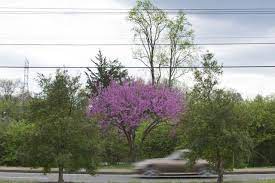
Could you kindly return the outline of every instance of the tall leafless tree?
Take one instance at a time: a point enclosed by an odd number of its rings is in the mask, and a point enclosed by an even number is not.
[[[19,80],[15,80],[1,79],[0,82],[0,95],[6,99],[10,99],[15,92],[18,87],[19,89],[20,82]]]

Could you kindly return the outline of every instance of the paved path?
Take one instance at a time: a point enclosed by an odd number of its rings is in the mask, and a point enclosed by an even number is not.
[[[102,175],[92,176],[85,174],[64,174],[65,181],[72,182],[82,182],[105,183],[129,183],[133,182],[140,183],[165,183],[169,182],[173,183],[186,182],[215,182],[215,179],[211,178],[181,178],[177,177],[163,178],[142,178],[137,175]],[[21,181],[44,182],[53,182],[57,180],[57,174],[50,174],[44,175],[40,173],[22,173],[4,172],[0,172],[0,180]],[[233,181],[246,181],[253,182],[259,180],[266,180],[275,179],[275,174],[243,174],[239,175],[226,175],[224,180]]]

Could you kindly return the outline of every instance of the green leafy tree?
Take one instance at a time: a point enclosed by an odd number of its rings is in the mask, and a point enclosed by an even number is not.
[[[128,73],[127,71],[118,60],[109,60],[104,56],[103,55],[100,49],[96,57],[96,60],[91,60],[96,67],[96,71],[93,70],[89,68],[87,68],[87,72],[85,72],[85,73],[87,77],[87,83],[86,87],[92,93],[88,93],[94,95],[98,95],[99,90],[101,90],[109,85],[111,81],[115,81],[120,82],[120,83],[128,78]]]
[[[205,100],[209,100],[211,95],[211,91],[215,91],[215,88],[218,84],[219,77],[222,75],[222,66],[218,64],[217,60],[215,59],[213,54],[208,52],[202,56],[203,60],[201,64],[203,68],[202,70],[198,69],[194,69],[194,78],[196,83],[194,86],[193,93],[190,95],[194,95],[198,98]]]
[[[34,130],[34,124],[30,123],[27,122],[22,120],[23,121],[15,121],[11,122],[8,126],[5,127],[5,131],[1,137],[3,137],[1,140],[1,146],[3,150],[3,154],[1,157],[1,162],[3,165],[14,166],[27,166],[31,165],[24,161],[24,152],[26,152],[26,150],[28,143],[28,138],[30,135]]]
[[[250,131],[251,135],[253,138],[255,143],[258,144],[266,140],[267,140],[271,139],[275,137],[275,119],[274,121],[275,113],[275,101],[273,98],[265,97],[267,98],[257,95],[253,101],[248,101],[247,104],[249,109],[250,119],[249,118],[250,124]]]
[[[158,45],[160,42],[161,34],[167,26],[167,17],[166,13],[162,10],[153,5],[150,0],[137,0],[135,7],[130,11],[128,19],[134,24],[134,35],[135,39],[139,41],[142,45],[142,47],[136,50],[134,54],[134,58],[142,62],[150,71],[152,84],[154,85],[160,77],[160,73],[157,73],[155,67],[159,66],[159,68],[162,64],[161,62],[157,63],[156,58],[160,46]]]
[[[136,161],[136,152],[137,148],[136,139],[136,132],[138,127],[146,121],[147,125],[142,132],[141,143],[145,140],[152,130],[156,128],[160,125],[169,121],[172,124],[176,124],[179,119],[184,108],[183,106],[184,100],[182,92],[178,90],[174,90],[164,87],[156,87],[150,84],[146,84],[141,81],[134,81],[130,82],[126,82],[121,85],[114,82],[104,90],[97,97],[91,98],[89,108],[89,113],[92,118],[97,119],[100,125],[104,128],[111,126],[116,128],[119,132],[123,133],[127,140],[129,149],[129,155],[132,161]]]
[[[217,88],[218,81],[218,77],[222,72],[221,67],[214,58],[212,54],[208,53],[203,56],[203,60],[202,65],[205,67],[201,70],[195,70],[194,75],[196,83],[192,92],[186,116],[186,123],[185,127],[186,133],[187,145],[192,151],[191,157],[195,159],[198,158],[203,158],[209,161],[218,173],[218,177],[217,182],[219,183],[223,182],[224,169],[231,169],[234,165],[234,159],[241,160],[245,159],[249,154],[251,146],[251,140],[248,131],[248,126],[245,120],[242,110],[241,103],[239,95],[230,91],[226,91]]]
[[[180,11],[175,18],[170,18],[165,11],[157,7],[149,0],[137,0],[136,4],[129,13],[128,19],[133,23],[134,39],[141,46],[134,50],[134,58],[144,64],[150,70],[151,80],[153,85],[164,81],[171,88],[176,82],[178,78],[184,74],[183,70],[178,68],[192,63],[193,59],[194,46],[192,46],[193,40],[193,32],[191,28],[191,25],[187,20],[186,16]],[[162,67],[168,67],[167,72],[162,72]],[[168,75],[167,79],[164,78]]]
[[[97,138],[96,129],[94,123],[90,123],[86,117],[81,105],[79,106],[81,103],[78,97],[80,88],[79,77],[70,77],[67,71],[57,70],[56,75],[48,78],[43,75],[39,75],[39,83],[42,90],[39,96],[34,99],[32,103],[32,116],[31,118],[34,122],[34,131],[27,141],[28,147],[25,157],[28,160],[35,166],[40,166],[44,167],[45,171],[49,171],[51,167],[58,167],[59,173],[58,182],[64,182],[63,175],[64,169],[71,171],[76,170],[84,167],[88,173],[94,173],[97,163],[97,157],[98,149],[96,144]]]
[[[249,131],[252,138],[253,138],[254,146],[251,160],[250,160],[249,164],[253,166],[270,166],[275,164],[274,153],[273,155],[274,149],[273,145],[275,142],[275,101],[274,97],[264,97],[257,95],[255,99],[250,101],[246,101],[246,105],[248,112],[249,119],[248,117],[249,125]]]
[[[161,57],[163,61],[161,61],[165,64],[163,65],[168,67],[168,86],[171,87],[173,86],[179,77],[183,76],[186,72],[186,70],[180,69],[177,67],[189,66],[187,65],[193,64],[192,63],[194,59],[193,58],[194,46],[192,46],[193,40],[193,31],[191,27],[191,25],[188,21],[184,13],[180,12],[179,12],[177,16],[173,19],[168,19],[167,22],[167,39],[169,43],[169,45],[165,47],[165,52],[161,54],[162,56]]]
[[[110,60],[102,54],[102,52],[100,49],[98,53],[94,60],[91,60],[96,67],[96,69],[87,68],[87,70],[85,73],[87,77],[87,82],[86,87],[89,91],[89,95],[96,96],[98,95],[100,91],[110,85],[111,81],[115,81],[121,83],[126,80],[129,79],[127,70],[123,66],[118,60]],[[109,128],[108,130],[100,134],[101,142],[101,155],[102,161],[106,162],[110,164],[116,164],[117,162],[125,160],[128,155],[125,154],[125,146],[124,141],[121,137],[117,136],[117,133],[114,133],[115,129]],[[85,98],[84,103],[88,101],[87,98],[83,97]],[[87,104],[81,106],[87,106]]]
[[[19,93],[20,89],[20,82],[21,81],[17,80],[0,79],[0,121],[3,122],[11,122],[15,120],[17,121],[21,120],[22,117],[23,119],[23,107],[28,108],[27,101],[25,106],[23,106],[22,98],[21,97],[21,93]]]

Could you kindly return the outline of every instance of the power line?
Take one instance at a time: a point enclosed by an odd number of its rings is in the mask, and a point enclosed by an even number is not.
[[[56,15],[60,14],[65,15],[81,15],[87,14],[85,15],[92,14],[105,14],[120,15],[124,13],[127,13],[128,15],[128,12],[45,12],[47,11],[41,12],[19,12],[9,11],[11,12],[5,11],[7,12],[0,11],[0,14],[13,15],[36,15],[34,14],[41,15]],[[196,12],[198,13],[184,12],[187,14],[191,14],[210,15],[273,15],[275,14],[275,10],[274,12],[264,12],[260,13],[248,12],[227,12]],[[177,14],[177,12],[168,12],[166,13],[173,14]]]
[[[13,10],[1,10],[0,8],[0,14],[124,14],[128,14],[130,10],[131,9],[95,9],[89,10],[81,9],[57,9],[59,8],[53,9],[29,9],[28,11],[26,7],[25,9]],[[275,9],[234,9],[183,9],[151,9],[145,11],[153,12],[158,10],[162,10],[169,14],[176,14],[180,11],[184,12],[186,14],[200,14],[227,15],[235,14],[238,15],[269,15],[275,14]]]
[[[130,8],[92,8],[74,7],[29,7],[11,6],[0,6],[0,9],[32,9],[36,10],[43,9],[58,9],[81,10],[94,10],[92,11],[99,10],[101,11],[106,10],[111,10],[124,11],[128,11],[132,9]],[[161,10],[187,10],[196,11],[207,10],[214,11],[212,10],[219,11],[257,11],[261,10],[262,11],[266,11],[275,10],[275,8],[158,8]],[[157,10],[155,9],[145,9],[148,10]],[[144,8],[143,10],[145,10]]]
[[[0,9],[0,14],[123,14],[128,13],[132,10],[129,8],[87,8],[65,7],[30,7],[8,6],[2,6]],[[153,9],[140,9],[140,11],[147,11],[152,12],[161,10],[169,14],[174,14],[180,11],[186,14],[216,14],[225,15],[229,14],[250,15],[248,14],[262,15],[275,14],[275,8],[157,8]]]
[[[141,46],[144,44],[138,43],[0,43],[0,46],[68,46],[72,47],[79,46]],[[275,42],[233,42],[227,43],[221,42],[219,43],[202,43],[178,44],[176,45],[195,46],[225,46],[244,45],[275,45]],[[163,46],[167,46],[171,44],[167,43],[157,43],[159,44],[154,44],[156,45]]]
[[[194,38],[199,39],[275,39],[275,36],[243,36],[232,36],[228,35],[222,36],[204,35],[199,35],[194,37]],[[0,32],[0,38],[13,38],[17,36],[18,38],[18,35],[14,35],[8,36],[8,34],[7,33],[1,34]],[[132,34],[119,34],[119,37],[128,38],[132,36]],[[182,36],[180,37],[188,38],[192,38],[192,36]],[[37,37],[29,37],[35,39],[39,38],[40,37],[35,36]],[[86,39],[93,38],[91,37],[86,37]],[[26,37],[26,35],[22,35],[25,37]],[[109,36],[113,36],[111,35],[106,35]],[[42,34],[41,36],[43,36]]]
[[[142,11],[156,11],[160,10],[167,11],[218,11],[223,12],[227,11],[232,12],[266,12],[275,11],[275,8],[156,8],[154,9],[139,9]],[[1,6],[0,9],[17,10],[68,10],[95,11],[120,11],[118,12],[125,11],[129,11],[133,9],[129,8],[86,8],[66,7],[28,7],[10,6]]]
[[[271,36],[195,36],[195,38],[204,39],[275,39],[275,37]]]
[[[91,66],[30,66],[27,68],[32,69],[63,69],[61,68],[68,69],[85,69],[87,68],[94,69],[99,67]],[[223,66],[221,67],[227,69],[244,68],[275,68],[275,65],[229,65],[227,66]],[[24,69],[27,67],[23,66],[14,66],[2,65],[1,64],[0,69]],[[195,69],[206,68],[208,67],[200,66],[182,66],[178,67],[173,67],[171,68],[186,69]],[[150,67],[140,66],[126,66],[120,68],[133,69],[145,69]],[[163,66],[159,67],[153,67],[157,69],[160,68],[164,69],[168,69],[171,67],[167,66]],[[109,67],[103,67],[106,68],[111,68]]]

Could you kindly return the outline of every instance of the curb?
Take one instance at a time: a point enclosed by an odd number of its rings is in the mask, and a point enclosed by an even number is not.
[[[235,175],[246,174],[275,174],[275,171],[250,171],[246,172],[240,171],[242,172],[225,172],[225,174],[230,175],[234,175],[237,174]]]
[[[1,169],[0,168],[0,172],[15,173],[42,173],[44,174],[45,172],[41,170],[22,170],[22,169],[17,170],[5,169],[7,170]],[[96,174],[117,175],[132,175],[136,173],[132,172],[115,172],[103,171],[99,171],[94,174]],[[87,173],[83,171],[82,173],[81,171],[75,172],[70,172],[64,171],[65,174],[87,174]],[[54,170],[52,171],[46,173],[58,173],[58,171]]]
[[[225,172],[225,175],[232,175],[249,174],[275,174],[275,171],[246,171],[248,172],[242,171],[238,171],[240,172]],[[99,171],[95,173],[97,174],[112,175],[132,175],[136,174],[135,172],[131,171]],[[30,170],[16,169],[18,170],[10,169],[0,169],[0,172],[20,173],[44,173],[42,170],[38,170],[34,169]],[[87,174],[87,173],[83,171],[73,172],[68,172],[64,171],[65,174]],[[48,173],[58,173],[57,169],[52,171]]]

